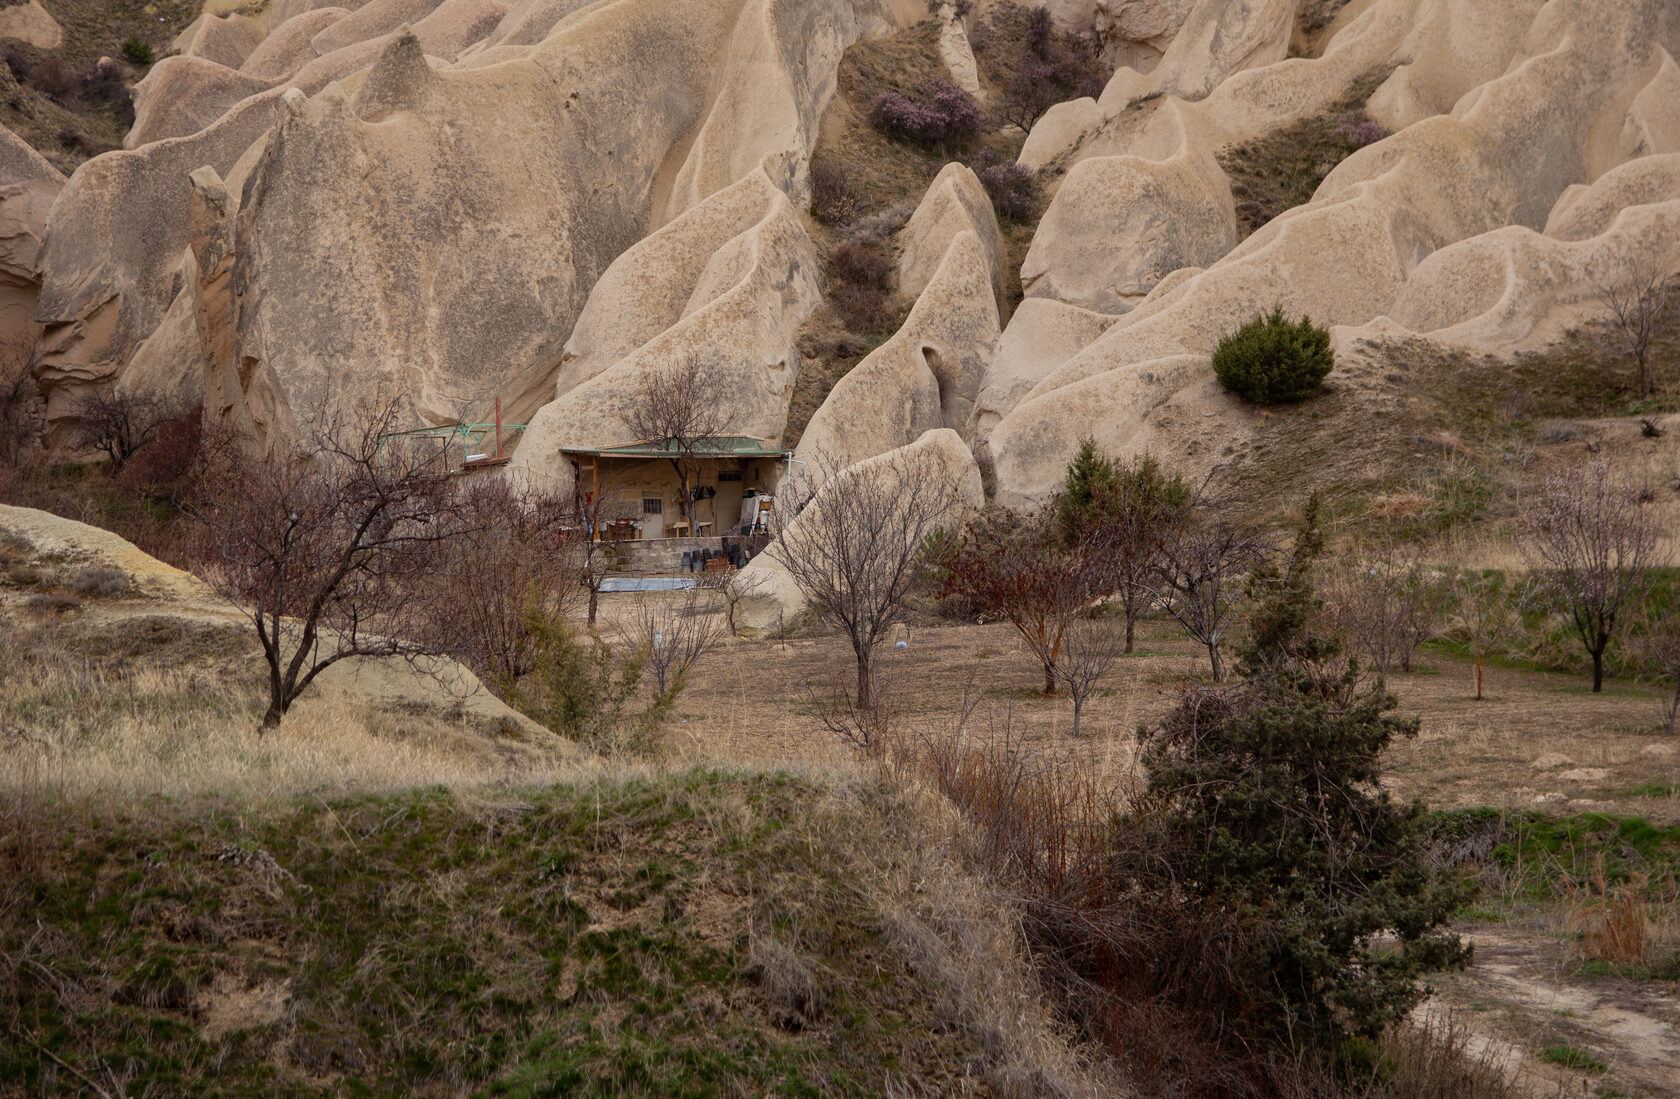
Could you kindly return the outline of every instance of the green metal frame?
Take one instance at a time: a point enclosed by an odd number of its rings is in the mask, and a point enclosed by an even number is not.
[[[486,440],[493,440],[498,426],[494,423],[457,423],[382,435],[378,441],[381,453],[387,441],[407,440],[411,447],[420,440],[431,439],[441,440],[443,453],[448,457],[452,441],[460,439],[462,464],[467,464],[467,456],[476,452],[483,454]],[[502,448],[504,458],[511,442],[522,436],[527,424],[501,424]],[[493,458],[494,454],[486,454],[485,458]]]

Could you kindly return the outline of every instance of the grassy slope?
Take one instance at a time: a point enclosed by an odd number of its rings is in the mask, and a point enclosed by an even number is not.
[[[56,50],[41,50],[15,40],[0,41],[0,52],[16,57],[31,71],[55,59],[73,74],[88,71],[103,57],[116,58],[126,82],[132,84],[144,76],[145,68],[124,62],[120,45],[131,36],[151,45],[155,56],[161,57],[174,37],[195,18],[202,4],[196,0],[41,0],[43,7],[60,23],[64,39]],[[83,102],[72,97],[53,98],[14,78],[10,69],[0,65],[0,122],[34,147],[68,176],[85,159],[120,146],[126,128],[108,104]]]
[[[1358,79],[1336,103],[1323,113],[1282,128],[1253,141],[1219,150],[1218,161],[1230,179],[1241,235],[1245,238],[1275,217],[1310,200],[1315,190],[1333,168],[1359,147],[1349,136],[1349,129],[1365,121],[1362,108],[1389,73],[1379,69]]]
[[[301,803],[264,814],[231,806],[197,811],[162,805],[66,817],[49,812],[0,832],[0,1031],[0,1094],[73,1093],[85,1079],[121,1080],[130,1094],[492,1094],[523,1095],[878,1094],[894,1083],[930,1093],[989,1093],[980,1079],[957,1080],[981,1050],[956,1022],[937,982],[914,976],[893,944],[869,883],[906,820],[874,789],[837,799],[793,777],[690,772],[667,778],[524,791],[485,805],[440,792]]]

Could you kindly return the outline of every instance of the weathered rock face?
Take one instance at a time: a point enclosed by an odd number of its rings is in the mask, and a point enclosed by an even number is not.
[[[64,184],[64,178],[53,166],[8,129],[0,125],[0,379],[19,378],[26,369],[42,328],[34,319],[41,283],[39,260],[51,205]],[[28,436],[39,433],[39,391],[29,385],[27,424],[16,424]]]
[[[1544,231],[1547,236],[1564,241],[1579,241],[1605,233],[1623,209],[1680,199],[1680,154],[1666,154],[1633,160],[1605,174],[1590,184],[1578,184],[1567,189],[1548,215]]]
[[[796,448],[795,459],[806,463],[815,484],[829,471],[843,468],[865,458],[902,447],[938,427],[968,432],[976,399],[1000,329],[986,252],[973,232],[964,230],[951,240],[939,269],[897,333],[841,378],[813,416]]]
[[[380,37],[397,30],[404,25],[413,25],[428,15],[439,5],[439,0],[369,0],[351,14],[319,32],[311,43],[317,54],[323,56],[343,47]]]
[[[962,522],[985,503],[980,473],[971,451],[956,432],[946,429],[933,429],[900,448],[861,461],[838,471],[824,484],[780,538],[780,544],[756,556],[732,581],[742,598],[737,612],[737,627],[745,636],[762,636],[791,622],[808,604],[779,558],[783,554],[800,555],[804,530],[824,517],[836,496],[853,490],[891,495],[898,486],[892,475],[902,471],[933,478],[951,487],[951,500],[942,525],[951,526]]]
[[[56,49],[61,45],[63,38],[62,28],[49,12],[36,0],[27,0],[27,3],[13,5],[0,10],[0,39],[14,39],[25,42],[40,49],[51,50]]]
[[[1389,314],[1401,326],[1441,342],[1486,353],[1506,354],[1556,342],[1570,329],[1604,313],[1603,288],[1626,285],[1641,272],[1669,276],[1680,273],[1680,197],[1668,201],[1624,208],[1599,235],[1579,240],[1564,241],[1516,226],[1472,238],[1434,253],[1419,265]]]
[[[1102,44],[1109,60],[1145,71],[1154,66],[1181,30],[1196,4],[1196,0],[1052,0],[1046,5],[1059,27],[1076,34],[1093,34]]]
[[[978,96],[982,94],[977,65],[964,24],[956,15],[949,4],[941,4],[938,11],[942,26],[938,42],[940,56],[950,74],[952,82],[972,95]]]
[[[45,326],[35,357],[35,374],[47,397],[49,441],[57,441],[75,404],[89,388],[108,383],[126,366],[137,345],[155,329],[179,292],[180,265],[187,243],[189,173],[206,164],[227,173],[238,159],[270,127],[281,92],[274,89],[243,101],[210,127],[191,136],[156,142],[136,150],[108,153],[84,163],[68,181],[53,207],[40,260],[43,278],[36,319]]]
[[[1041,221],[1021,270],[1022,287],[1029,297],[1048,297],[1095,312],[1119,313],[1136,306],[1170,271],[1209,264],[1225,255],[1239,240],[1234,204],[1226,177],[1201,141],[1185,133],[1178,154],[1159,161],[1136,156],[1096,157],[1080,161],[1069,173]]]
[[[1282,61],[1287,55],[1298,0],[1198,0],[1168,46],[1154,72],[1156,88],[1165,94],[1191,99],[1202,99],[1230,74]]]
[[[1423,299],[1457,303],[1448,314],[1412,317],[1433,332],[1471,322],[1504,339],[1527,323],[1514,316],[1492,321],[1489,302],[1508,292],[1536,295],[1537,285],[1501,274],[1517,261],[1508,239],[1472,241],[1511,224],[1540,229],[1569,185],[1594,178],[1639,152],[1664,153],[1665,130],[1641,104],[1667,77],[1670,52],[1680,34],[1680,11],[1652,0],[1622,0],[1606,7],[1576,0],[1545,5],[1520,41],[1521,59],[1459,101],[1452,115],[1430,117],[1356,153],[1330,172],[1311,202],[1280,217],[1199,273],[1139,306],[1043,379],[989,434],[1001,498],[1013,503],[1036,497],[1055,486],[1081,435],[1092,434],[1110,450],[1124,453],[1149,444],[1153,408],[1187,410],[1198,391],[1208,395],[1205,361],[1220,336],[1275,304],[1323,323],[1359,326],[1396,306],[1427,257],[1462,240],[1474,245],[1417,290]],[[1348,64],[1335,46],[1407,41],[1400,5],[1378,1],[1346,27],[1321,62],[1294,61],[1231,78],[1210,98],[1268,92],[1275,104],[1292,82],[1308,103],[1321,95],[1320,69]],[[1436,19],[1442,6],[1433,0],[1413,0],[1412,10]],[[1226,416],[1210,395],[1206,415]]]
[[[34,327],[35,302],[39,293],[41,252],[51,206],[64,184],[64,177],[33,149],[6,128],[0,126],[0,332],[9,338],[24,337],[31,346],[24,351],[26,358],[34,339],[26,336]]]
[[[1004,306],[1003,245],[992,204],[978,178],[967,166],[953,162],[942,168],[900,234],[901,257],[898,268],[899,292],[912,296],[919,295],[932,281],[953,239],[961,232],[973,232],[985,251],[1000,315]]]
[[[762,172],[715,195],[619,258],[597,286],[568,346],[556,398],[535,414],[508,470],[517,482],[564,493],[571,487],[573,470],[559,448],[613,445],[629,441],[623,420],[640,380],[686,356],[698,356],[717,372],[726,433],[778,441],[783,431],[799,366],[796,338],[799,327],[821,302],[815,247],[787,199]]]
[[[515,0],[507,15],[485,41],[486,47],[532,45],[539,43],[550,34],[561,21],[572,14],[592,5],[597,0]]]
[[[1046,298],[1028,298],[1020,304],[1000,338],[984,376],[975,407],[974,433],[982,438],[1042,380],[1078,352],[1091,344],[1119,318],[1113,315],[1097,313]]]
[[[258,80],[276,82],[288,79],[319,56],[312,43],[315,36],[350,14],[348,7],[333,5],[299,13],[276,26],[242,63],[239,71]]]
[[[1095,99],[1084,97],[1054,105],[1033,125],[1016,162],[1032,171],[1038,171],[1076,145],[1083,136],[1102,125],[1107,118]]]
[[[172,308],[181,334],[188,173],[203,165],[226,177],[245,154],[250,184],[230,187],[229,325],[222,349],[206,355],[219,415],[284,432],[297,403],[327,406],[379,388],[406,393],[423,421],[478,417],[500,396],[511,419],[531,412],[549,398],[560,351],[597,275],[644,234],[763,167],[778,187],[798,192],[841,51],[866,26],[897,19],[891,4],[869,0],[614,0],[585,6],[522,4],[512,11],[496,0],[372,0],[313,11],[300,4],[274,11],[275,39],[235,58],[195,47],[144,90],[134,152],[95,159],[77,173],[48,242],[39,374],[63,413],[74,393],[116,378]],[[192,136],[150,140],[199,127],[239,87],[273,79],[292,83],[250,95]],[[210,42],[220,24],[202,19],[185,44]],[[203,58],[248,66],[242,74],[214,68]],[[268,137],[283,95],[290,106]],[[453,67],[421,55],[449,58],[471,53]],[[390,31],[408,19],[413,33]]]
[[[126,150],[171,137],[185,137],[206,128],[243,100],[269,89],[270,82],[196,56],[177,56],[160,59],[132,90],[136,118],[122,145]]]
[[[205,14],[196,19],[174,40],[173,49],[181,55],[199,58],[232,69],[237,69],[260,42],[265,34],[266,20],[239,15],[219,16]]]

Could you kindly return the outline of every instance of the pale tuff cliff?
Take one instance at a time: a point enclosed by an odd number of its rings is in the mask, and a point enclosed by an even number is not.
[[[808,215],[811,154],[838,129],[838,74],[846,49],[937,17],[937,61],[987,105],[1001,93],[968,43],[991,0],[961,18],[917,0],[376,0],[363,4],[281,0],[261,19],[203,17],[137,87],[129,147],[86,162],[66,181],[7,133],[0,168],[6,245],[0,313],[46,398],[47,442],[62,441],[82,396],[107,386],[172,392],[271,445],[292,439],[300,418],[381,394],[405,398],[417,424],[484,418],[498,397],[508,418],[532,423],[511,472],[562,489],[572,475],[558,448],[622,443],[622,401],[637,377],[680,355],[702,354],[725,371],[730,430],[794,445],[822,480],[848,465],[937,436],[946,461],[951,437],[992,465],[987,490],[1014,504],[1051,492],[1082,436],[1119,455],[1153,449],[1200,469],[1241,456],[1254,420],[1212,382],[1208,358],[1220,336],[1273,305],[1334,326],[1339,349],[1396,334],[1494,355],[1541,347],[1604,313],[1594,289],[1633,268],[1680,269],[1680,6],[1669,0],[1372,0],[1314,4],[1310,28],[1296,0],[1058,0],[1049,7],[1059,28],[1096,37],[1115,70],[1103,92],[1053,106],[1026,135],[1020,163],[1038,169],[1049,200],[1017,262],[1023,302],[1011,310],[1011,255],[976,173],[952,163],[882,230],[908,317],[827,392],[797,439],[786,432],[805,331],[825,304],[825,237]],[[1223,156],[1329,111],[1357,85],[1375,137],[1327,171],[1315,194],[1246,234]]]

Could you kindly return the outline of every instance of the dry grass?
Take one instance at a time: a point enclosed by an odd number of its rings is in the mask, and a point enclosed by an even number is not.
[[[1612,812],[1647,816],[1654,821],[1680,822],[1680,795],[1660,792],[1680,779],[1680,753],[1661,738],[1663,691],[1656,685],[1615,678],[1595,697],[1584,677],[1491,664],[1485,674],[1486,699],[1474,701],[1474,663],[1433,646],[1419,653],[1416,672],[1389,677],[1403,713],[1421,719],[1421,736],[1395,745],[1389,757],[1390,780],[1396,791],[1444,809],[1482,806]],[[1182,686],[1207,676],[1206,657],[1169,622],[1140,622],[1139,652],[1117,659],[1088,705],[1084,736],[1071,737],[1071,700],[1040,695],[1041,668],[1013,629],[1004,623],[920,625],[901,628],[877,661],[902,725],[908,732],[946,727],[964,706],[965,691],[979,696],[965,734],[981,746],[1004,736],[1042,766],[1069,766],[1117,785],[1132,775],[1138,725],[1153,723],[1173,705]],[[669,745],[679,757],[769,764],[793,761],[842,766],[850,754],[823,726],[815,705],[835,694],[837,672],[850,666],[850,651],[838,636],[815,636],[783,641],[728,640],[698,664],[667,728]],[[672,598],[668,593],[607,595],[601,605],[606,628],[641,598]],[[1569,765],[1536,769],[1535,761],[1551,752],[1564,755]]]
[[[0,731],[0,789],[17,795],[31,788],[75,801],[214,798],[249,802],[312,794],[389,791],[431,784],[462,788],[497,782],[544,782],[576,775],[576,756],[511,729],[495,729],[473,719],[426,712],[391,713],[336,693],[300,701],[277,733],[259,740],[256,729],[267,701],[260,681],[247,666],[240,675],[207,663],[177,665],[160,658],[98,660],[58,642],[48,630],[12,630],[0,636]],[[223,642],[237,651],[250,640],[230,633]]]

